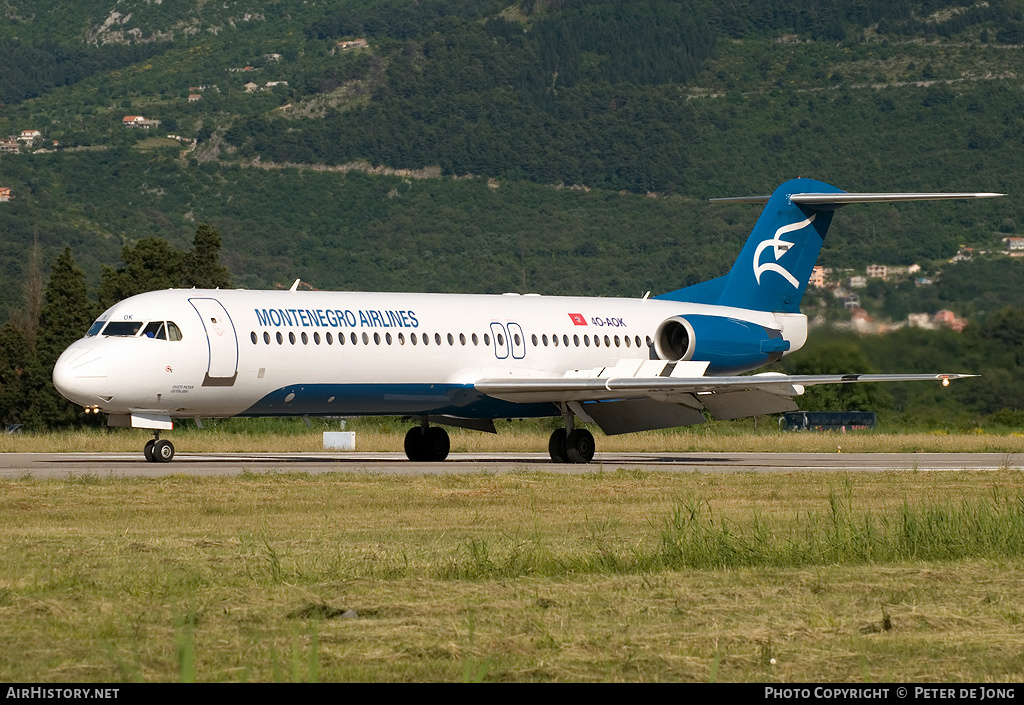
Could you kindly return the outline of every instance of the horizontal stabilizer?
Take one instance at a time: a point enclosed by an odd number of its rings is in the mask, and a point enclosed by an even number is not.
[[[911,201],[990,198],[1003,196],[1006,194],[983,192],[974,193],[968,192],[940,193],[838,193],[796,193],[789,196],[790,202],[814,208],[831,210],[854,203],[873,203]],[[771,196],[754,196],[710,199],[714,202],[750,203],[767,203]]]

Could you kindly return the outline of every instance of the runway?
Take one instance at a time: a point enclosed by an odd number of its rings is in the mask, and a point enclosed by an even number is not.
[[[529,472],[588,473],[622,470],[661,472],[737,473],[742,472],[765,473],[793,472],[992,471],[1021,468],[1024,464],[1024,454],[978,453],[645,453],[598,453],[589,465],[553,464],[545,453],[454,453],[443,463],[410,462],[402,453],[334,452],[330,453],[252,454],[178,454],[171,463],[147,463],[140,453],[94,453],[0,454],[0,478],[62,478],[88,476],[105,477],[162,477],[172,475],[203,476],[227,476],[245,473],[309,473],[349,472],[407,475]]]

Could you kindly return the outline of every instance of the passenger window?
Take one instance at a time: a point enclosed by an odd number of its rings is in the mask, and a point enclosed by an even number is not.
[[[459,337],[461,345],[466,346],[467,342],[465,334],[460,333]]]
[[[270,344],[270,336],[268,332],[264,332],[263,335],[263,339],[265,344]]]
[[[289,332],[288,336],[290,344],[294,345],[296,341],[296,336],[295,338],[294,332]]]
[[[567,335],[563,335],[562,339],[565,347],[569,347],[569,339]],[[578,347],[578,337],[574,336],[577,340],[576,344]]]
[[[350,338],[351,342],[353,345],[357,344],[358,340],[356,333],[352,332]]]
[[[308,335],[304,332],[301,333],[301,338],[302,342],[304,345],[308,345],[308,339],[309,341]]]
[[[281,332],[277,332],[276,335],[276,339],[278,344],[281,345],[283,344],[283,336]]]
[[[605,335],[604,338],[604,343],[606,347],[610,347],[611,344],[609,336]]]
[[[448,332],[447,336],[447,340],[450,346],[454,346],[454,338],[452,334]]]
[[[326,341],[328,345],[333,345],[333,337],[332,333],[328,332],[325,335]],[[338,339],[343,341],[343,337]]]
[[[439,333],[435,333],[434,335],[435,343],[438,345],[442,344],[441,343],[441,338]]]
[[[397,337],[400,345],[404,345],[405,343],[405,338],[404,333],[400,332]]]
[[[258,339],[257,335],[254,331],[252,332],[251,333],[251,340],[253,345],[255,345],[258,343]]]
[[[477,333],[476,335],[475,333],[471,335],[471,336],[472,341],[475,347],[479,344]]]
[[[579,337],[578,335],[574,335],[573,338],[574,343],[576,347],[579,347],[580,342]]]
[[[321,341],[321,340],[320,336],[318,332],[314,332],[313,337],[313,339],[316,345],[320,345]]]

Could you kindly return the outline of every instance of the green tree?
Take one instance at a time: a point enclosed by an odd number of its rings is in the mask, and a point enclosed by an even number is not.
[[[184,257],[184,265],[182,286],[186,287],[207,288],[227,288],[231,286],[230,274],[228,268],[220,263],[221,235],[217,229],[207,224],[199,224],[195,235],[193,247]]]
[[[18,424],[34,427],[39,426],[39,419],[35,417],[35,411],[29,401],[33,398],[41,373],[38,361],[29,347],[27,339],[22,331],[15,325],[8,323],[0,327],[0,422],[5,425]]]
[[[65,249],[52,266],[50,278],[44,293],[44,301],[39,322],[39,333],[35,353],[35,364],[29,366],[24,379],[28,387],[31,425],[54,428],[77,425],[87,420],[77,407],[59,394],[52,384],[52,370],[62,352],[75,341],[83,337],[96,315],[96,305],[90,300],[84,273],[75,265],[70,247]]]
[[[160,238],[151,237],[139,240],[135,245],[127,244],[122,248],[121,255],[123,265],[115,268],[104,265],[99,289],[99,300],[102,307],[107,308],[124,299],[134,295],[150,291],[181,287],[183,283],[183,275],[186,253],[176,249]]]
[[[75,264],[70,247],[67,247],[53,264],[49,280],[44,293],[44,300],[39,323],[40,330],[36,348],[37,355],[42,364],[51,368],[61,353],[73,342],[84,336],[97,313],[96,306],[90,298],[84,273]]]

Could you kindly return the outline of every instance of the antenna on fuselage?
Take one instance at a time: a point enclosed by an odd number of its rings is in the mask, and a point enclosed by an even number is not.
[[[300,279],[296,279],[293,284],[289,290],[289,291],[293,292],[297,291],[298,286],[300,282]]]

